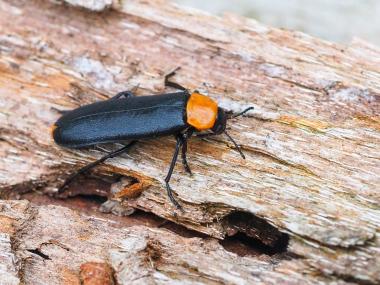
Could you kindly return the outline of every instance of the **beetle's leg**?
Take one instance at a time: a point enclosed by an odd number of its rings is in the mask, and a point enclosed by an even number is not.
[[[133,145],[138,141],[131,141],[130,143],[123,147],[122,148],[110,153],[95,161],[83,167],[76,172],[74,173],[66,179],[65,183],[58,189],[58,193],[60,194],[64,192],[66,186],[70,184],[76,177],[85,172],[93,168],[99,164],[110,158],[116,157],[117,156],[125,152]]]
[[[177,141],[176,146],[170,166],[169,170],[165,179],[167,193],[170,200],[175,206],[178,209],[183,210],[181,206],[175,199],[173,196],[172,190],[169,184],[170,179],[174,169],[176,163],[180,148],[182,145],[182,141],[180,137],[178,136],[176,137]]]
[[[192,172],[187,161],[187,142],[188,140],[192,135],[194,131],[194,129],[190,128],[183,135],[181,134],[180,136],[182,140],[182,154],[181,152],[182,158],[182,162],[185,169],[191,176],[192,174]]]
[[[125,97],[126,98],[135,96],[132,91],[124,91],[117,93],[114,97],[110,98],[110,100],[114,100],[118,99],[122,97]]]
[[[186,157],[187,149],[187,138],[186,138],[182,136],[181,138],[182,140],[182,150],[181,155],[182,159],[182,163],[187,173],[188,172],[191,176],[192,174],[191,170],[187,161],[187,155]]]
[[[169,79],[175,75],[177,70],[181,69],[178,67],[171,72],[165,75],[165,87],[172,87],[183,91],[187,91],[187,89],[181,85],[177,83],[170,81]]]

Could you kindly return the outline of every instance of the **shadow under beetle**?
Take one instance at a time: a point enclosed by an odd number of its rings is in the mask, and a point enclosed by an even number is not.
[[[107,100],[83,106],[65,113],[52,127],[52,136],[58,145],[69,148],[81,148],[104,143],[123,142],[130,142],[123,147],[106,155],[98,160],[85,166],[70,176],[60,188],[57,193],[62,193],[67,185],[73,181],[79,174],[83,173],[110,158],[115,157],[125,152],[140,139],[150,139],[173,134],[176,139],[176,145],[173,157],[165,180],[167,193],[171,201],[178,209],[182,209],[180,205],[174,198],[169,182],[180,151],[185,170],[191,175],[191,171],[186,158],[188,139],[193,135],[203,138],[224,133],[233,144],[244,160],[245,158],[240,147],[226,131],[227,120],[242,115],[254,107],[250,107],[235,115],[229,114],[212,99],[196,91],[190,92],[182,86],[169,80],[179,68],[165,76],[165,86],[179,89],[179,92],[145,96],[136,96],[130,91],[121,92]]]

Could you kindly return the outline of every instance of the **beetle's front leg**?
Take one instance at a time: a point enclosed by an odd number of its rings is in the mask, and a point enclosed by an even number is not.
[[[181,156],[182,158],[182,163],[187,173],[188,172],[191,176],[192,174],[192,172],[187,161],[187,155],[186,157],[187,151],[187,139],[183,139],[182,150]]]
[[[194,131],[195,130],[189,129],[185,134],[181,134],[180,137],[180,138],[182,141],[182,154],[181,152],[182,162],[184,167],[187,172],[191,175],[192,175],[192,172],[189,166],[187,159],[187,142],[190,137],[191,137]]]

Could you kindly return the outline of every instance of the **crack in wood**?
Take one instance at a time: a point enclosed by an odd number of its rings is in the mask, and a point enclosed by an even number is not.
[[[35,249],[26,249],[27,251],[31,253],[39,256],[45,260],[51,260],[51,258],[47,255],[42,252],[41,249],[37,248]]]

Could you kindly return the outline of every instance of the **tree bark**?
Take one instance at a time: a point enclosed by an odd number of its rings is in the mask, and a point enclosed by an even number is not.
[[[158,0],[100,1],[93,7],[89,1],[22,1],[0,0],[0,195],[7,198],[11,193],[38,190],[52,194],[71,172],[121,146],[110,144],[101,149],[71,150],[58,147],[50,137],[49,128],[60,115],[58,110],[69,110],[85,104],[106,99],[121,91],[136,88],[137,96],[164,92],[163,75],[180,65],[180,70],[174,79],[182,85],[208,94],[227,110],[238,112],[251,105],[256,108],[245,116],[229,121],[229,132],[241,145],[247,159],[243,160],[223,136],[204,141],[196,138],[190,141],[188,158],[193,172],[191,178],[178,164],[171,182],[177,199],[185,209],[184,213],[175,210],[168,200],[163,182],[174,150],[174,138],[142,141],[126,155],[109,160],[97,169],[97,173],[117,173],[126,177],[126,183],[137,182],[142,193],[138,198],[119,199],[124,206],[143,210],[220,240],[240,232],[277,252],[285,251],[293,258],[274,258],[277,263],[266,262],[257,257],[239,257],[229,254],[213,240],[188,240],[161,230],[141,227],[118,230],[99,222],[103,228],[87,224],[88,219],[62,208],[32,206],[25,202],[3,202],[0,219],[19,221],[14,232],[1,224],[0,247],[6,258],[0,256],[8,281],[18,277],[31,285],[37,271],[46,277],[49,284],[60,284],[63,275],[76,279],[80,265],[94,260],[109,263],[117,282],[128,285],[133,280],[162,283],[167,279],[206,283],[249,283],[259,281],[263,283],[342,283],[376,284],[380,282],[379,201],[380,171],[380,49],[357,39],[347,46],[326,42],[301,33],[267,27],[252,20],[229,15],[220,18]],[[12,255],[18,257],[20,268],[12,267]],[[78,246],[69,243],[68,238],[82,241]],[[68,230],[54,237],[60,226]],[[64,258],[73,258],[75,262],[64,264]],[[17,217],[7,214],[10,207]],[[89,240],[86,230],[95,234]],[[71,236],[71,229],[82,233]],[[103,231],[104,239],[96,235]],[[137,241],[132,236],[145,237]],[[50,238],[60,245],[50,244]],[[81,250],[90,246],[88,253]],[[128,261],[119,265],[120,259]]]

